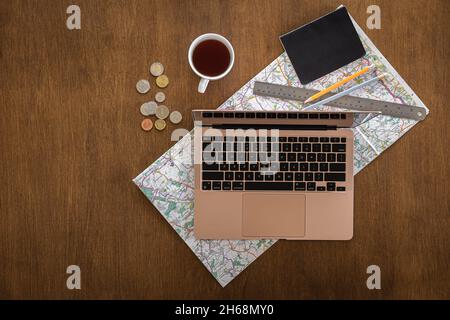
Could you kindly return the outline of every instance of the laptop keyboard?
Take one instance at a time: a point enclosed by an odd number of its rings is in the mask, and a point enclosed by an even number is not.
[[[202,190],[225,191],[266,190],[331,192],[340,192],[345,191],[346,171],[346,137],[238,137],[204,136],[202,140],[202,163],[201,184]]]

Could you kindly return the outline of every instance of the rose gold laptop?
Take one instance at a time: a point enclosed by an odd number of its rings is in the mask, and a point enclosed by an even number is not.
[[[273,111],[228,111],[194,110],[194,164],[195,170],[194,231],[198,239],[271,239],[326,240],[350,240],[353,235],[353,128],[379,114],[375,112],[295,112]]]

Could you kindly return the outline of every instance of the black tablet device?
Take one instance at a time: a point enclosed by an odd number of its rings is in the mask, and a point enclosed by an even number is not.
[[[301,83],[306,84],[342,67],[365,55],[365,50],[351,20],[346,8],[342,7],[339,9],[281,36],[280,39],[285,50]]]

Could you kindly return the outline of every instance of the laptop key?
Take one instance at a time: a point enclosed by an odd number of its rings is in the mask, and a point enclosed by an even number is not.
[[[290,171],[298,171],[299,167],[298,163],[296,162],[292,162],[294,163],[290,163]]]
[[[304,143],[302,146],[302,151],[305,152],[311,152],[311,144],[309,143]]]
[[[308,163],[300,163],[300,171],[308,171]]]
[[[327,154],[327,162],[335,162],[336,160],[336,154],[330,153],[332,154]]]
[[[317,189],[317,191],[325,191],[326,190],[325,186],[318,186]]]
[[[305,181],[313,181],[313,173],[309,172],[305,173]]]
[[[309,170],[312,171],[318,171],[318,163],[309,163]]]
[[[321,152],[321,145],[317,143],[314,143],[312,146],[312,151],[315,152]]]
[[[244,186],[244,184],[245,183],[236,181],[232,183],[232,189],[235,190],[243,190]]]
[[[346,162],[346,157],[345,153],[338,153],[337,156],[337,162]]]
[[[235,180],[243,180],[244,176],[244,173],[242,172],[235,172]]]
[[[202,164],[202,170],[205,171],[210,171],[219,170],[219,165],[216,163],[209,164],[204,162]]]
[[[297,159],[296,153],[288,153],[288,161],[292,161],[290,162],[296,161],[296,157]]]
[[[331,152],[331,145],[332,144],[326,143],[322,145],[322,152]]]
[[[254,173],[250,171],[251,172],[245,172],[245,180],[252,181],[254,178]]]
[[[301,172],[296,172],[295,175],[295,180],[298,181],[303,181],[303,173]]]
[[[298,152],[302,151],[301,150],[301,144],[299,143],[294,143],[293,146],[293,151]]]
[[[315,191],[316,189],[316,183],[314,182],[308,182],[307,185],[307,190],[310,191]]]
[[[291,172],[285,172],[285,180],[288,181],[292,181],[293,179],[293,173]]]
[[[319,172],[318,172],[314,174],[314,180],[317,181],[323,181],[323,173]]]
[[[239,165],[239,169],[242,171],[248,171],[249,169],[249,164],[247,163],[242,163]]]
[[[307,156],[307,161],[310,162],[315,162],[316,160],[316,154],[314,153],[308,153]]]
[[[282,163],[280,163],[280,170],[283,171],[287,171],[289,170],[289,166],[288,163],[284,162]]]
[[[345,181],[345,173],[325,173],[325,181]]]
[[[317,161],[320,162],[326,162],[326,154],[324,153],[318,153],[317,156]]]
[[[225,180],[234,180],[234,172],[225,172]]]
[[[222,182],[222,190],[231,190],[231,182],[227,181],[223,181],[225,182]]]
[[[298,162],[302,162],[306,161],[306,153],[298,153],[297,156],[297,160]]]
[[[278,181],[283,181],[284,179],[283,173],[281,172],[277,172],[275,175],[275,180]]]
[[[203,181],[202,184],[202,190],[211,190],[211,181]]]
[[[333,144],[332,147],[332,151],[335,152],[345,152],[346,150],[346,144]]]
[[[344,163],[330,163],[329,166],[329,171],[335,171],[333,172],[340,171],[346,171],[346,164]]]
[[[212,188],[214,190],[221,190],[221,182],[219,181],[213,181]]]
[[[262,172],[255,172],[255,180],[259,181],[263,181],[264,179],[264,175],[262,174],[260,173]]]
[[[327,191],[335,191],[336,186],[335,182],[328,182],[327,185]]]
[[[264,177],[265,181],[273,181],[274,179],[274,174],[264,174]]]
[[[295,182],[295,190],[298,191],[305,191],[306,189],[306,183],[304,182]]]
[[[328,172],[328,163],[320,163],[320,171],[326,172],[327,170]]]
[[[282,151],[286,152],[290,152],[291,150],[291,144],[289,143],[283,143],[282,146]]]
[[[202,180],[223,180],[224,176],[224,173],[222,172],[203,172],[202,175]]]
[[[340,187],[337,187],[337,191],[345,191],[346,189],[346,188],[342,186],[338,186]]]
[[[248,190],[293,190],[293,183],[291,182],[245,182],[245,189]]]

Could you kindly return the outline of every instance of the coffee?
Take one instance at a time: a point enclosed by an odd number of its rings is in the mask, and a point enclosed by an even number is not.
[[[211,39],[199,43],[195,48],[192,55],[192,61],[194,65],[198,72],[206,76],[213,77],[218,76],[222,74],[226,71],[229,66],[230,62],[230,53],[226,45],[219,41]]]

